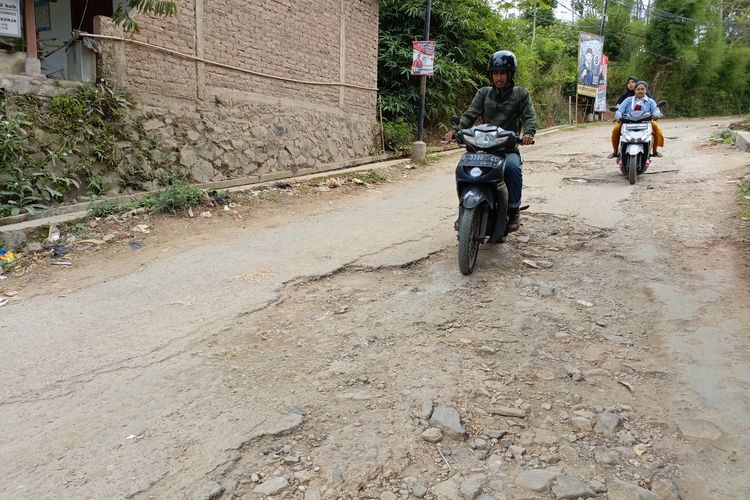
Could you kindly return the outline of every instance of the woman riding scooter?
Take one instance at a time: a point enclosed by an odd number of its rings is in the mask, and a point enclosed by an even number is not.
[[[664,146],[664,136],[656,120],[651,121],[654,139],[652,150],[652,156],[657,157],[663,156],[656,148]],[[639,81],[636,77],[632,76],[626,80],[626,89],[616,102],[619,107],[627,98],[635,96],[635,92],[636,86]],[[616,158],[618,155],[618,151],[621,125],[619,121],[615,121],[611,135],[611,142],[613,151],[608,158]],[[646,96],[653,99],[652,95],[648,91],[648,86],[646,82],[642,82],[646,87]]]

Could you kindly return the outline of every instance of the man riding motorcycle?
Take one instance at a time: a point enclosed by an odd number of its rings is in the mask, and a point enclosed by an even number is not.
[[[468,110],[462,115],[458,129],[471,127],[479,115],[483,116],[484,123],[488,123],[519,134],[519,123],[523,129],[522,144],[533,144],[536,131],[536,115],[531,98],[527,90],[514,82],[517,69],[517,58],[512,52],[505,50],[494,52],[488,63],[488,75],[491,85],[478,90]],[[504,179],[509,195],[507,232],[517,231],[520,226],[519,212],[522,194],[522,162],[517,147],[515,152],[507,154],[505,164]],[[454,134],[450,131],[446,136],[446,140],[451,141]]]

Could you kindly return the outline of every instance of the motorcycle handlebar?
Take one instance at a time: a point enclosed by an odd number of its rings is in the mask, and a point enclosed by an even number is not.
[[[457,144],[465,144],[465,141],[463,139],[463,135],[460,130],[454,129],[453,132],[453,138]],[[513,134],[514,141],[518,146],[524,145],[522,141],[523,140],[523,136],[517,134]],[[531,145],[535,144],[535,140],[532,139]]]

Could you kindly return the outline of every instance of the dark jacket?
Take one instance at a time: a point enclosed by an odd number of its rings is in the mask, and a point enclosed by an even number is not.
[[[515,84],[512,89],[499,91],[493,87],[484,87],[478,90],[468,110],[462,115],[459,127],[463,129],[473,125],[477,117],[482,116],[484,123],[488,123],[516,133],[522,129],[523,133],[534,136],[536,132],[536,116],[533,104],[527,90]]]

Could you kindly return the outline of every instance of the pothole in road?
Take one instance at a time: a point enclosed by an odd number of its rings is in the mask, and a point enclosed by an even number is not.
[[[375,498],[387,492],[404,496],[424,488],[435,493],[477,481],[485,494],[529,494],[526,483],[515,479],[522,470],[543,469],[553,477],[572,476],[602,495],[606,484],[619,477],[648,488],[658,475],[671,477],[677,468],[668,448],[662,446],[666,427],[636,410],[638,394],[660,381],[624,366],[620,360],[633,358],[632,347],[643,341],[645,315],[632,316],[630,307],[608,291],[625,264],[615,258],[605,232],[554,216],[535,214],[526,218],[524,231],[496,250],[481,249],[480,266],[469,278],[459,274],[451,249],[410,266],[370,270],[346,269],[332,275],[287,287],[273,306],[245,318],[216,346],[227,360],[226,387],[265,407],[305,413],[304,425],[288,434],[249,444],[222,474],[222,483],[232,495],[252,494],[276,483],[289,492],[293,487],[318,492],[322,497]],[[546,258],[554,263],[550,269],[534,269],[523,263],[530,258]],[[432,417],[437,407],[441,415],[456,415],[453,421]]]

